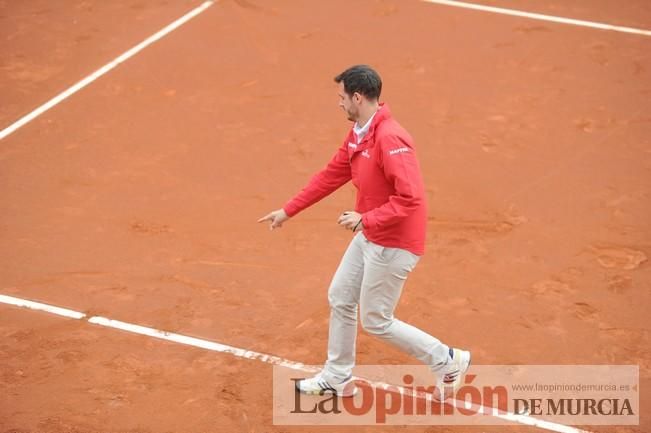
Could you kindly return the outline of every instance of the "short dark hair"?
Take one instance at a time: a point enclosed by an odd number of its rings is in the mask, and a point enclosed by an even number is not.
[[[371,100],[375,100],[379,98],[382,90],[382,82],[378,73],[368,65],[356,65],[347,69],[335,77],[334,81],[338,83],[343,82],[345,92],[351,96],[356,92]]]

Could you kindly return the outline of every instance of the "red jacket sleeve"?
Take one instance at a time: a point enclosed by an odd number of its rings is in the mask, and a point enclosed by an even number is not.
[[[385,227],[397,223],[408,215],[421,204],[424,199],[424,186],[418,162],[413,147],[397,136],[386,136],[381,139],[379,160],[387,180],[392,186],[394,191],[390,196],[388,201],[379,207],[365,213],[362,218],[362,224],[367,228]]]
[[[346,183],[351,179],[351,170],[346,142],[338,150],[324,169],[314,175],[308,184],[298,194],[285,204],[283,208],[287,215],[291,217],[322,199],[333,192]]]

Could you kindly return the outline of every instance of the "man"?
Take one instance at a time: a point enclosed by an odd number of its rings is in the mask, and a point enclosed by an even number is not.
[[[365,331],[392,344],[428,365],[438,377],[439,392],[444,387],[447,393],[438,397],[448,398],[460,383],[470,363],[470,352],[446,346],[428,334],[395,318],[393,314],[406,279],[424,252],[427,213],[423,181],[411,136],[393,119],[387,105],[379,102],[382,83],[376,71],[365,65],[357,65],[346,70],[334,78],[338,85],[339,105],[354,124],[343,143],[326,167],[314,176],[305,188],[280,209],[273,211],[257,222],[270,221],[270,229],[280,228],[286,220],[332,193],[351,179],[358,191],[354,210],[343,212],[337,221],[340,226],[356,233],[346,251],[329,287],[330,320],[327,361],[322,371],[315,376],[298,382],[297,387],[302,393],[313,394],[329,392],[344,396],[354,395],[356,389],[351,379],[354,364],[358,306],[362,326]]]

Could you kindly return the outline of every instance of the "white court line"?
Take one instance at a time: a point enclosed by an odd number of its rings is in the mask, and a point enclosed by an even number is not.
[[[227,353],[237,357],[254,360],[302,371],[317,372],[318,370],[306,365],[271,355],[243,349],[219,343],[179,334],[172,333],[138,325],[128,323],[97,316],[93,316],[87,320],[93,324],[109,327],[178,343],[223,353]]]
[[[186,14],[143,41],[80,81],[23,117],[1,131],[0,132],[0,141],[4,138],[37,117],[105,74],[120,64],[136,54],[149,45],[153,43],[182,25],[205,10],[213,4],[216,0],[209,0]]]
[[[524,11],[484,5],[453,0],[421,0],[425,2],[488,12],[521,17],[564,24],[586,27],[647,36],[651,36],[651,30],[642,29],[589,21],[528,12]]]
[[[88,322],[96,325],[108,327],[142,335],[232,355],[241,358],[255,360],[296,370],[308,372],[317,372],[319,368],[272,355],[257,352],[202,339],[164,331],[152,328],[115,320],[99,316],[94,316],[87,319]],[[537,419],[526,415],[518,415],[511,413],[498,414],[491,408],[475,405],[481,413],[497,417],[502,419],[559,433],[592,433],[585,430]],[[79,319],[85,317],[85,314],[61,308],[0,294],[0,303],[44,311],[68,317]],[[374,382],[375,386],[389,387],[396,388],[395,386],[384,383]],[[451,403],[462,408],[465,403],[454,399]],[[402,392],[406,392],[404,388],[398,387]]]
[[[87,315],[83,313],[37,302],[22,299],[0,294],[0,303],[2,303],[35,310],[45,311],[54,314],[70,318],[81,319]]]

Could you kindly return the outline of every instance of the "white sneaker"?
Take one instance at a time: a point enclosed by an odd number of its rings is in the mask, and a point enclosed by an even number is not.
[[[463,382],[463,378],[469,368],[471,361],[471,355],[469,351],[465,351],[457,348],[450,348],[450,360],[438,374],[440,375],[437,385],[439,393],[440,400],[446,400],[454,396],[454,394]],[[442,395],[439,391],[443,390]]]
[[[357,392],[357,388],[355,385],[352,375],[340,382],[327,381],[322,377],[322,373],[320,373],[310,378],[304,379],[296,382],[296,389],[302,393],[310,395],[324,395],[325,393],[329,393],[344,397],[353,397]]]

